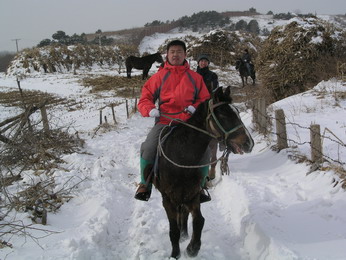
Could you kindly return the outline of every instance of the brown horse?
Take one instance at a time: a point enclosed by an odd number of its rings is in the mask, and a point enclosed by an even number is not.
[[[161,54],[157,52],[157,53],[141,57],[130,56],[126,59],[125,63],[126,67],[127,75],[128,78],[131,78],[131,72],[133,68],[140,70],[143,70],[142,79],[144,79],[148,77],[148,73],[153,63],[156,62],[163,63],[163,60]]]
[[[200,208],[200,194],[202,175],[200,170],[201,166],[201,162],[207,150],[209,143],[213,138],[224,144],[228,152],[239,153],[248,153],[252,150],[254,143],[248,131],[242,122],[236,108],[231,105],[230,88],[228,87],[225,92],[220,87],[215,93],[211,99],[200,104],[190,119],[186,122],[182,122],[173,128],[168,136],[164,141],[160,141],[158,149],[160,156],[158,162],[158,175],[154,179],[154,185],[160,192],[162,196],[164,206],[169,222],[170,229],[169,234],[172,246],[171,258],[180,258],[180,248],[179,244],[180,238],[188,238],[188,217],[191,212],[192,218],[193,234],[187,249],[187,254],[191,257],[197,256],[201,246],[201,235],[205,220],[202,215]]]

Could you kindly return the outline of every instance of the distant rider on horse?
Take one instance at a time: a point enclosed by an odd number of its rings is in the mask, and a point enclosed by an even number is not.
[[[251,62],[251,56],[248,51],[248,49],[244,49],[243,56],[242,55],[242,60],[245,64],[246,67],[248,71],[249,76],[250,75],[252,75]]]
[[[147,136],[146,140],[142,143],[140,151],[140,165],[141,181],[135,195],[135,199],[146,201],[150,199],[152,185],[145,175],[150,167],[152,169],[156,156],[159,136],[162,129],[167,125],[177,123],[164,116],[169,114],[169,117],[185,121],[190,118],[195,111],[198,105],[211,97],[201,75],[190,69],[190,67],[186,59],[187,55],[185,43],[179,40],[174,40],[167,44],[167,60],[163,66],[161,66],[158,72],[151,76],[149,80],[143,86],[140,99],[138,105],[138,109],[142,116],[155,118],[155,124]],[[210,196],[205,193],[202,187],[205,187],[206,178],[208,174],[209,166],[199,168],[202,178],[200,199],[201,203],[211,200]],[[154,104],[158,101],[158,107]]]

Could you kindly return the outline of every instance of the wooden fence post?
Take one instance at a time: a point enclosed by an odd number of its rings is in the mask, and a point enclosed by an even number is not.
[[[258,112],[256,105],[256,100],[253,100],[251,101],[252,105],[251,104],[253,115],[252,122],[255,124],[257,124]]]
[[[111,104],[112,115],[114,122],[115,125],[117,122],[115,116],[114,108],[114,104]]]
[[[263,98],[259,98],[261,99],[257,99],[254,101],[253,110],[253,116],[254,122],[259,128],[259,132],[263,133],[261,134],[266,134],[267,132],[267,123],[266,104],[266,100]]]
[[[134,113],[138,112],[137,111],[137,98],[136,96],[135,100]]]
[[[128,100],[126,100],[126,106],[127,120],[129,117],[129,111],[128,104]]]
[[[322,144],[320,130],[320,125],[315,124],[310,126],[310,132],[311,152],[311,159],[313,163],[320,164],[322,163],[322,159],[323,155],[322,150]]]
[[[100,109],[100,125],[102,125],[102,109]]]
[[[286,124],[285,119],[285,115],[283,110],[281,109],[275,111],[276,125],[277,144],[278,150],[280,150],[288,148],[287,137]]]
[[[42,119],[44,132],[47,134],[49,133],[49,124],[47,114],[46,108],[47,107],[43,106],[40,108]]]

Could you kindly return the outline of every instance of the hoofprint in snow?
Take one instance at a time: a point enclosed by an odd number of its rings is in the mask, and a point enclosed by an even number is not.
[[[136,201],[133,197],[139,177],[139,149],[153,123],[152,119],[136,114],[127,120],[124,102],[119,98],[106,95],[102,98],[95,98],[79,82],[76,76],[65,74],[61,75],[40,76],[24,79],[21,83],[23,89],[35,89],[75,99],[83,103],[82,109],[68,112],[61,106],[51,111],[57,124],[72,124],[86,141],[84,152],[64,156],[63,170],[57,170],[54,174],[58,189],[68,181],[72,185],[83,180],[73,192],[74,198],[62,206],[59,212],[48,214],[48,225],[34,227],[60,232],[46,237],[44,232],[33,231],[33,237],[43,237],[36,241],[26,237],[13,237],[10,241],[13,245],[12,249],[7,247],[0,250],[0,259],[167,259],[170,254],[169,226],[158,191],[154,190],[149,202]],[[333,181],[338,177],[332,172],[315,171],[309,174],[310,165],[298,164],[288,159],[288,151],[275,152],[270,149],[271,143],[256,132],[251,132],[256,143],[252,153],[244,155],[230,155],[229,164],[231,175],[221,177],[219,168],[211,190],[212,201],[201,205],[202,213],[206,220],[202,235],[202,246],[197,259],[343,259],[346,255],[346,204],[345,193],[340,184],[334,186]],[[345,108],[345,101],[339,101],[339,106],[332,106],[335,89],[345,90],[345,84],[332,80],[320,84],[312,91],[288,98],[273,105],[271,109],[284,108],[289,118],[307,126],[314,120],[323,125],[328,120],[327,125],[336,135],[345,140]],[[120,105],[116,107],[118,125],[110,131],[95,133],[99,118],[98,108],[113,101],[120,101]],[[0,81],[1,91],[16,90],[15,78],[7,78],[1,73]],[[240,114],[247,128],[253,128],[251,111],[245,110]],[[18,111],[1,107],[0,120],[15,115]],[[289,133],[304,140],[306,133],[296,129],[288,129]],[[322,102],[315,93],[322,89],[329,90]],[[26,223],[31,223],[26,213],[19,213],[16,217]],[[24,174],[24,181],[33,181],[29,172]],[[184,251],[187,241],[180,246]],[[188,259],[183,255],[181,259]]]

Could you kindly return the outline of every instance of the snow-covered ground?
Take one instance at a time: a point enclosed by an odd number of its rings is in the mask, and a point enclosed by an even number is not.
[[[0,259],[60,259],[83,260],[89,259],[144,260],[168,259],[171,251],[167,218],[162,206],[159,192],[154,190],[149,202],[136,201],[133,197],[139,177],[139,149],[153,123],[153,119],[141,117],[138,113],[127,119],[124,100],[107,94],[102,98],[89,93],[89,89],[81,86],[82,72],[78,76],[70,74],[39,75],[21,80],[22,89],[38,90],[73,99],[84,104],[78,110],[68,111],[62,105],[47,111],[53,116],[54,124],[73,124],[73,128],[86,142],[83,152],[64,156],[65,163],[53,174],[59,189],[68,181],[70,186],[84,179],[73,192],[74,198],[63,205],[57,213],[49,213],[47,226],[33,225],[35,227],[58,232],[49,236],[39,230],[31,231],[33,236],[42,238],[34,241],[28,237],[7,236],[3,239],[13,244],[13,248],[6,247],[0,250]],[[229,155],[230,176],[221,176],[217,166],[217,175],[210,190],[212,201],[201,205],[202,213],[206,220],[202,235],[202,247],[196,259],[273,260],[337,260],[346,259],[346,201],[345,192],[333,171],[315,171],[309,174],[310,166],[304,163],[299,164],[289,159],[291,151],[285,150],[278,153],[270,148],[275,142],[275,136],[269,136],[270,141],[252,130],[255,146],[253,152],[245,155]],[[289,121],[308,128],[312,122],[320,124],[322,130],[327,128],[344,143],[346,142],[346,122],[345,115],[346,101],[341,94],[337,100],[336,93],[346,92],[346,84],[333,79],[317,84],[313,90],[279,101],[267,109],[271,113],[278,108],[283,108]],[[99,108],[116,100],[122,103],[115,108],[118,124],[113,130],[94,133],[99,123]],[[287,127],[289,138],[301,143],[310,141],[307,130],[292,124]],[[345,148],[328,139],[324,141],[329,156],[345,162]],[[0,91],[17,90],[16,79],[0,74]],[[0,106],[0,121],[17,114],[19,110]],[[251,110],[243,110],[240,115],[248,128],[253,130]],[[28,213],[17,213],[15,217],[27,224],[31,223]],[[295,151],[310,156],[306,145],[298,145]],[[39,181],[39,177],[31,178],[31,172],[25,172],[23,181]],[[235,81],[238,74],[229,74],[225,80]],[[120,76],[115,72],[104,71],[108,75]],[[104,115],[111,119],[111,111],[105,111]],[[187,245],[187,241],[180,244],[183,251]],[[157,42],[164,42],[163,38],[157,37]],[[181,259],[189,259],[183,255]],[[142,49],[148,48],[143,44]]]

